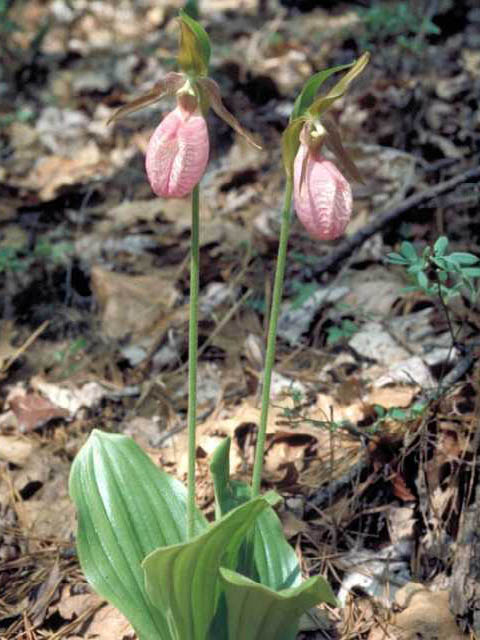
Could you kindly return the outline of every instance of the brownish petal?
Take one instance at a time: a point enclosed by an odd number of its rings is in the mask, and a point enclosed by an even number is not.
[[[182,87],[185,82],[185,77],[182,73],[170,72],[148,92],[119,108],[110,118],[107,125],[127,115],[135,112],[158,101],[165,96],[173,96]]]
[[[262,147],[256,143],[248,132],[242,127],[238,121],[225,107],[222,102],[220,90],[216,82],[210,78],[202,77],[197,80],[198,83],[207,95],[208,100],[215,113],[234,129],[238,133],[246,139],[251,145],[260,150]]]
[[[325,128],[328,134],[325,140],[325,143],[328,149],[335,155],[345,172],[350,179],[364,184],[364,181],[351,156],[343,146],[340,134],[335,124],[328,118],[323,117],[322,120],[322,124]]]

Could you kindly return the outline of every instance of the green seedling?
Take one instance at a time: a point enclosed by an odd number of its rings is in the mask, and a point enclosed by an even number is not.
[[[428,16],[420,15],[418,3],[406,2],[379,2],[366,9],[359,9],[358,13],[362,21],[364,32],[360,38],[360,45],[364,48],[375,46],[381,48],[386,45],[388,40],[394,39],[397,45],[414,53],[420,53],[424,46],[424,36],[431,35],[439,35],[441,31]]]
[[[447,301],[451,298],[459,295],[466,290],[473,301],[478,293],[475,284],[475,280],[480,277],[480,259],[471,253],[459,252],[446,253],[449,241],[444,235],[437,239],[433,247],[427,246],[420,255],[411,242],[406,241],[402,242],[399,253],[394,252],[387,255],[387,261],[405,268],[408,275],[413,284],[405,288],[404,291],[419,291],[431,296],[440,296],[442,300]]]
[[[339,326],[333,326],[327,328],[327,344],[332,345],[347,341],[359,330],[359,326],[350,320],[348,319],[344,319]]]

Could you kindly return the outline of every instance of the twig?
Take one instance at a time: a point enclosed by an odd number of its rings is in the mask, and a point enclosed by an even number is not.
[[[412,195],[396,206],[375,216],[374,220],[366,225],[352,236],[346,239],[335,249],[322,260],[314,267],[314,273],[319,274],[323,273],[351,254],[356,249],[372,236],[387,226],[409,210],[448,191],[452,190],[459,185],[471,180],[480,178],[480,167],[476,166],[420,193]]]
[[[7,371],[10,366],[26,351],[48,326],[51,322],[49,320],[45,320],[29,337],[4,363],[0,368],[0,375]]]

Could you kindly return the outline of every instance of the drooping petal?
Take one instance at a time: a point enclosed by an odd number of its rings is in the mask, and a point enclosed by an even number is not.
[[[218,85],[212,78],[203,77],[198,79],[198,84],[201,90],[206,94],[207,102],[213,109],[217,115],[233,128],[236,132],[246,139],[251,145],[257,149],[261,150],[261,146],[256,143],[248,132],[243,128],[235,117],[227,110],[222,101],[221,96],[220,89]]]
[[[328,149],[333,153],[348,177],[353,181],[364,183],[363,179],[352,158],[349,153],[343,146],[340,134],[333,121],[326,117],[322,118],[322,124],[327,132],[328,134],[325,139],[325,143]]]
[[[107,124],[116,121],[129,114],[133,113],[154,103],[166,96],[173,96],[181,87],[185,83],[186,77],[182,73],[170,72],[151,89],[150,91],[135,99],[118,109],[109,119]]]
[[[352,207],[352,192],[348,182],[334,164],[321,155],[310,151],[305,144],[301,144],[295,159],[294,170],[294,205],[298,217],[307,230],[314,238],[322,240],[333,240],[342,235],[351,217]],[[303,180],[301,180],[303,163],[305,163]]]
[[[207,127],[205,119],[198,112],[191,115],[177,107],[162,120],[150,139],[146,154],[146,171],[152,189],[156,195],[166,198],[180,198],[189,194],[200,180],[204,173],[208,162],[209,148],[209,140]]]

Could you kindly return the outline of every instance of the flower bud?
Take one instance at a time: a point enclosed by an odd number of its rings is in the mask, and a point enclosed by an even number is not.
[[[192,112],[181,103],[164,118],[151,137],[148,146],[146,154],[146,171],[152,189],[156,195],[166,198],[180,198],[189,194],[198,183],[203,175],[207,165],[209,153],[209,138],[205,118],[196,110]]]
[[[294,206],[298,217],[307,230],[314,238],[322,240],[334,240],[343,234],[351,217],[352,207],[352,192],[349,184],[337,167],[318,152],[301,143],[294,164]]]

